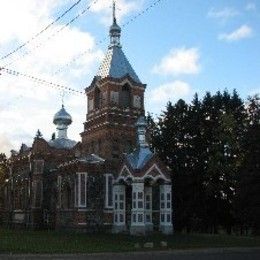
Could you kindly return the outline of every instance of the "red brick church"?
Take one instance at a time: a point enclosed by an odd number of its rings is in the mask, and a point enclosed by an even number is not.
[[[57,129],[57,135],[49,141],[44,139],[38,131],[31,148],[23,144],[19,152],[12,151],[12,156],[7,160],[8,176],[4,189],[4,200],[3,221],[5,225],[33,228],[71,229],[89,232],[95,231],[128,232],[132,234],[144,234],[154,231],[160,231],[167,234],[173,233],[172,206],[172,186],[168,170],[155,153],[151,151],[147,142],[146,124],[144,106],[144,93],[146,85],[142,83],[127,59],[120,43],[121,29],[118,25],[114,14],[113,23],[110,29],[110,43],[104,59],[90,86],[85,89],[88,101],[88,109],[83,131],[81,135],[82,141],[78,143],[68,138],[67,133],[68,126],[72,123],[72,118],[63,106],[55,115],[53,121]]]

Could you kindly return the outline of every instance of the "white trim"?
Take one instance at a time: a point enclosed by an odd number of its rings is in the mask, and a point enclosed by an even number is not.
[[[113,187],[114,178],[113,174],[108,173],[106,174],[105,175],[105,180],[106,178],[105,183],[105,208],[108,209],[113,209]],[[109,177],[112,177],[112,188],[111,186],[112,192],[112,203],[110,206],[109,204],[109,200],[108,196],[109,186],[108,187],[109,181]]]
[[[157,181],[160,177],[161,178],[165,181],[169,183],[171,183],[171,180],[167,178],[166,177],[160,169],[156,164],[153,164],[146,172],[143,177],[134,177],[128,167],[125,164],[122,168],[117,179],[114,181],[117,182],[121,180],[126,181],[127,178],[132,178],[130,179],[135,180],[144,181],[145,178],[149,177],[153,179],[153,181]],[[155,169],[161,174],[157,176],[156,177],[148,175],[154,169]],[[121,176],[124,170],[127,170],[128,174],[127,176]]]
[[[171,180],[167,178],[166,177],[157,165],[158,164],[153,164],[146,172],[144,176],[142,178],[148,177],[148,176],[150,172],[154,169],[156,169],[160,174],[160,175],[155,177],[151,176],[149,176],[150,177],[154,180],[156,180],[160,178],[160,177],[164,179],[165,181],[169,181],[170,182]]]
[[[78,189],[76,190],[75,197],[77,192],[78,197],[77,198],[78,200],[76,205],[75,206],[79,208],[82,208],[87,207],[87,176],[88,176],[87,172],[78,172],[76,173],[77,179]],[[84,179],[85,183],[85,191],[84,198],[85,196],[84,200],[86,202],[82,204],[81,201],[81,176],[84,175],[85,181]],[[75,185],[76,187],[76,182]]]
[[[125,209],[125,199],[126,201],[125,192],[125,186],[123,185],[113,185],[113,203],[114,209],[113,222],[115,226],[124,226],[126,222]],[[122,209],[121,207],[122,205]]]
[[[118,177],[115,181],[116,182],[120,181],[118,180],[123,180],[124,182],[127,178],[131,178],[133,181],[134,177],[131,173],[129,169],[126,165],[124,165],[121,170]],[[127,176],[121,176],[124,170],[125,170],[129,173],[128,174]]]
[[[167,184],[162,184],[164,185],[160,185],[160,226],[172,226],[172,189],[171,185]],[[170,207],[167,206],[168,202]],[[169,215],[169,220],[167,219],[168,217]],[[169,194],[169,199],[168,197]],[[162,198],[163,196],[163,200]],[[163,204],[163,208],[162,206]]]
[[[144,183],[143,183],[137,182],[139,183],[132,183],[132,201],[131,220],[131,226],[144,226],[145,224],[145,198]],[[139,218],[140,216],[141,220]],[[140,198],[139,196],[140,194]]]

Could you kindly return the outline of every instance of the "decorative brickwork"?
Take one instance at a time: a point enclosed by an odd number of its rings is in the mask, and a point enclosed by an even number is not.
[[[171,200],[171,188],[168,170],[155,154],[151,152],[146,141],[146,124],[144,116],[144,93],[146,86],[141,82],[122,51],[120,42],[121,28],[117,25],[115,15],[110,30],[111,41],[106,56],[90,86],[86,88],[88,107],[84,129],[81,135],[83,141],[78,143],[67,138],[67,130],[73,119],[63,107],[55,114],[53,121],[57,128],[58,137],[48,141],[44,140],[39,130],[31,148],[22,145],[21,150],[13,153],[6,163],[7,177],[3,210],[0,209],[3,221],[6,225],[21,226],[35,228],[70,229],[87,232],[99,231],[128,232],[135,234],[143,234],[157,230],[167,233],[172,233],[172,210],[168,205]]]

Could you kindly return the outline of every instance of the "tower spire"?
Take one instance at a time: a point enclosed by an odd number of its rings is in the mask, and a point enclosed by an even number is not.
[[[115,8],[115,0],[113,0],[113,7],[112,5],[113,13],[113,23],[116,23],[116,19]]]
[[[64,100],[65,92],[63,90],[61,93],[61,96],[62,108],[64,108]]]
[[[115,9],[116,9],[115,4],[115,0],[113,0],[112,12],[112,16],[113,20],[112,24],[110,28],[109,35],[110,33],[110,45],[109,47],[111,48],[115,46],[117,47],[121,47],[120,40],[121,33],[121,29],[120,26],[118,26],[116,18]]]

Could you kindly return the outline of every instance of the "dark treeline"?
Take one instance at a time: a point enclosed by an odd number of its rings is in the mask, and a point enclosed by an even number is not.
[[[201,101],[196,94],[191,103],[187,104],[184,100],[179,100],[176,104],[168,103],[166,109],[159,118],[155,119],[149,114],[148,119],[152,146],[172,171],[174,221],[175,229],[179,231],[216,233],[223,229],[228,233],[234,232],[242,234],[252,233],[258,235],[260,234],[260,100],[258,96],[251,97],[245,103],[234,90],[232,94],[225,92],[218,92],[214,95],[207,93]]]

